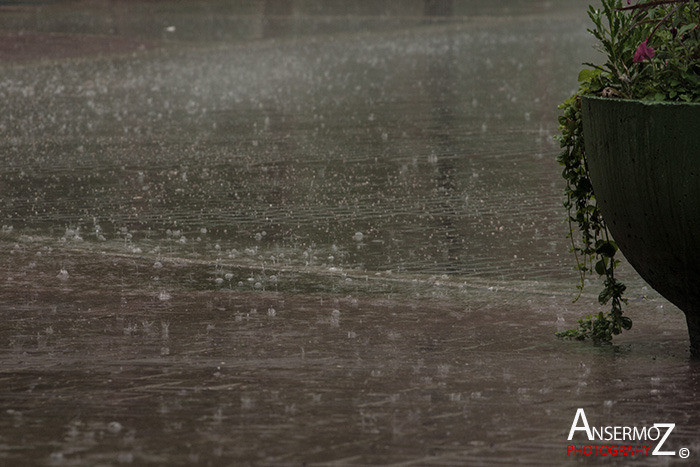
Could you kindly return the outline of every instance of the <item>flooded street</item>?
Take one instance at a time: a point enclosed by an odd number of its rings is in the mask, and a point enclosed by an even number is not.
[[[635,326],[608,346],[558,340],[553,333],[573,326],[585,313],[598,312],[596,279],[573,304],[577,278],[566,235],[556,132],[557,105],[574,91],[580,63],[594,58],[586,13],[588,1],[427,1],[332,2],[287,0],[210,2],[38,2],[0,7],[0,403],[0,465],[511,465],[557,465],[594,459],[567,455],[568,435],[578,408],[584,408],[591,426],[647,426],[676,423],[664,449],[689,449],[690,458],[633,456],[605,458],[616,465],[635,459],[646,465],[689,464],[700,454],[700,364],[690,360],[684,314],[648,287],[630,267],[621,267]],[[589,443],[580,432],[573,442]]]

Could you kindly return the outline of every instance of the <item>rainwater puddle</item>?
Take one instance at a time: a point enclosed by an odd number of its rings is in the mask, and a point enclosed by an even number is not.
[[[57,3],[2,7],[0,113],[0,318],[0,464],[74,465],[391,464],[411,465],[560,464],[566,461],[566,439],[577,408],[583,407],[592,425],[648,426],[660,421],[677,423],[667,448],[697,451],[699,366],[689,360],[683,314],[644,285],[631,269],[624,270],[635,327],[608,346],[559,341],[552,335],[597,308],[595,283],[574,305],[575,277],[565,235],[555,134],[556,105],[576,87],[574,70],[591,56],[584,2],[342,2],[252,1],[233,6],[228,2],[197,2],[197,7],[161,2],[131,2],[128,20],[125,6],[71,8]]]

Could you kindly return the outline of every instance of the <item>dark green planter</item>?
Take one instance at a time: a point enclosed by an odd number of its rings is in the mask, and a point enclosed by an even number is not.
[[[647,283],[682,310],[686,315],[693,357],[700,357],[700,104],[653,103],[630,100],[584,97],[582,101],[584,139],[591,180],[599,207],[616,242],[627,259]]]

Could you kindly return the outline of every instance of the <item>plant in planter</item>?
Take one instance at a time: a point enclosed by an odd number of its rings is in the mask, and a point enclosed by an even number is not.
[[[595,273],[603,278],[604,287],[598,298],[601,305],[610,304],[610,310],[580,319],[578,328],[558,333],[562,337],[608,342],[615,335],[632,326],[632,321],[623,312],[625,286],[616,275],[618,243],[631,263],[650,284],[685,311],[691,336],[691,351],[700,356],[700,284],[693,280],[700,275],[699,261],[700,239],[691,229],[700,227],[700,141],[700,104],[688,104],[691,110],[679,110],[682,104],[660,104],[658,112],[651,103],[700,103],[700,6],[696,0],[602,0],[602,10],[590,6],[588,13],[594,25],[589,30],[597,40],[606,60],[602,65],[589,64],[579,74],[579,91],[561,105],[562,114],[559,118],[562,151],[557,160],[564,168],[562,174],[566,182],[564,205],[568,211],[569,233],[580,279],[578,289],[582,290],[586,276]],[[671,239],[684,246],[673,256],[657,250],[674,249]],[[636,183],[645,177],[663,177],[661,184]],[[667,171],[674,167],[677,173],[656,173],[660,166]],[[638,120],[648,113],[656,123]],[[670,156],[673,148],[681,152],[675,161]],[[645,205],[653,205],[657,211],[648,213]],[[656,202],[669,197],[671,204]],[[659,136],[649,133],[658,126]],[[684,180],[668,180],[677,176]],[[681,189],[672,188],[676,182]]]

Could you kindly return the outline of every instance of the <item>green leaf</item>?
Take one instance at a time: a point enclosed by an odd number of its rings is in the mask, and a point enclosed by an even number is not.
[[[597,274],[601,275],[601,276],[606,274],[606,266],[605,261],[601,259],[595,265],[595,270]]]
[[[599,295],[598,300],[601,305],[604,305],[609,301],[613,294],[613,290],[610,288],[605,288]]]
[[[621,325],[623,329],[627,330],[631,329],[632,325],[632,320],[628,317],[623,316],[622,318],[621,316]]]
[[[579,72],[578,79],[578,83],[588,82],[595,78],[596,77],[601,73],[601,71],[597,69],[584,69]]]
[[[696,24],[691,23],[682,26],[678,29],[677,33],[679,36],[695,28]]]
[[[596,249],[596,253],[597,253],[605,257],[612,258],[615,254],[617,250],[616,245],[612,242],[602,242]]]

